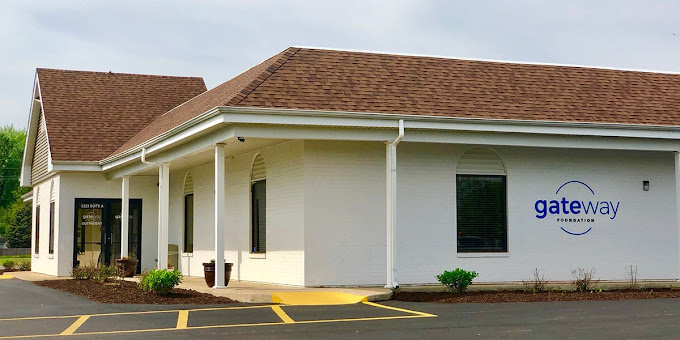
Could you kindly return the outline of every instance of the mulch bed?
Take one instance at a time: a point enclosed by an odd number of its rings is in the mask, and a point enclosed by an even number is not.
[[[467,292],[462,294],[458,294],[449,292],[398,292],[393,295],[391,299],[400,301],[413,302],[456,303],[498,303],[521,302],[542,302],[565,301],[610,300],[626,300],[645,299],[668,298],[680,298],[680,289],[650,289],[648,290],[621,290],[584,292],[570,291],[547,291],[534,293],[522,291],[500,291],[478,292]]]
[[[131,304],[184,304],[207,305],[238,303],[239,302],[225,297],[219,297],[191,290],[175,288],[171,293],[165,296],[156,295],[155,293],[144,291],[137,288],[137,284],[133,282],[124,281],[116,283],[101,283],[94,280],[86,280],[67,279],[63,280],[50,280],[33,282],[37,285],[55,289],[86,297],[91,300],[102,303]]]

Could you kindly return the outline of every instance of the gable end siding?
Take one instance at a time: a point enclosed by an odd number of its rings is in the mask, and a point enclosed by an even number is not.
[[[41,113],[38,123],[38,131],[34,148],[31,170],[31,184],[34,185],[47,177],[48,173],[48,158],[49,156],[47,135],[43,118],[44,118]]]

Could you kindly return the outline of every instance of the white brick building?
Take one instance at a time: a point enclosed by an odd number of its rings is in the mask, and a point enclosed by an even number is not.
[[[680,278],[680,237],[677,211],[680,173],[680,75],[577,67],[521,64],[290,48],[208,92],[200,79],[38,69],[21,184],[34,187],[33,271],[65,277],[75,265],[91,262],[108,263],[124,254],[141,258],[139,269],[174,267],[186,275],[203,276],[202,263],[215,259],[234,263],[232,279],[302,286],[432,284],[437,273],[459,267],[480,272],[479,282],[517,281],[528,278],[537,267],[552,281],[569,280],[572,267],[595,267],[601,280],[625,280],[625,266],[638,265],[640,279],[673,280]],[[127,209],[121,203],[121,197],[130,197]]]

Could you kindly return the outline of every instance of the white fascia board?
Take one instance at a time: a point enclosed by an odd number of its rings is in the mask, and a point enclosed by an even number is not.
[[[48,163],[47,170],[48,174],[54,170],[54,166],[52,158],[50,144],[49,139],[49,135],[47,129],[46,122],[44,114],[44,110],[42,110],[41,111],[41,114],[43,118],[42,121],[43,128],[45,129],[45,137],[47,145],[47,159]],[[42,104],[41,106],[41,110],[42,109]]]
[[[229,125],[224,128],[202,136],[195,139],[188,143],[183,144],[168,150],[162,151],[154,155],[150,158],[150,162],[155,163],[169,163],[175,160],[212,148],[216,144],[236,137],[235,132],[234,125]],[[144,164],[140,162],[134,162],[124,166],[111,169],[107,174],[107,179],[115,179],[124,176],[130,176],[149,169],[155,167],[154,165]]]
[[[218,126],[226,123],[224,115],[218,115],[217,110],[203,121],[195,122],[193,126],[187,126],[187,128],[174,134],[169,135],[164,138],[155,138],[132,149],[119,155],[105,159],[99,163],[104,171],[123,165],[127,164],[141,158],[141,151],[143,147],[147,147],[147,156],[178,143],[198,134],[203,133]],[[207,112],[211,113],[212,111]]]
[[[227,121],[239,123],[285,124],[308,125],[343,126],[383,128],[398,128],[398,120],[404,120],[405,128],[412,129],[500,132],[548,134],[555,135],[582,135],[645,138],[680,139],[680,126],[646,125],[603,123],[547,121],[496,119],[446,117],[438,116],[353,112],[280,109],[232,107],[219,107],[220,111],[227,114]],[[293,117],[305,117],[297,120]]]
[[[680,126],[663,126],[599,123],[539,121],[448,117],[416,115],[373,113],[260,108],[238,107],[216,107],[140,145],[120,154],[107,158],[100,162],[104,171],[133,162],[140,157],[142,148],[147,148],[147,153],[153,153],[172,146],[189,138],[221,124],[252,124],[278,126],[365,128],[370,130],[357,139],[348,135],[347,140],[383,140],[384,130],[398,129],[399,120],[404,120],[405,128],[413,131],[424,130],[437,131],[510,133],[566,136],[625,137],[639,139],[655,139],[680,140]],[[297,138],[304,138],[304,134],[298,134]],[[375,138],[366,137],[373,133]],[[410,140],[408,132],[406,140]]]
[[[23,202],[31,202],[33,199],[33,190],[32,190],[21,196],[19,197],[21,198]]]
[[[254,124],[234,124],[236,136],[247,138],[297,139],[316,140],[341,140],[364,141],[392,141],[398,136],[393,129],[370,129],[351,127],[347,128],[333,127],[309,126],[295,126]]]
[[[20,174],[20,185],[26,187],[31,186],[31,172],[35,141],[37,137],[37,123],[39,120],[39,116],[42,112],[42,104],[40,100],[36,99],[36,93],[38,98],[42,99],[40,92],[38,75],[36,71],[30,106],[29,117],[27,125],[26,138],[22,160],[22,166]],[[40,110],[36,112],[35,105],[40,105]]]
[[[92,162],[86,161],[52,161],[51,164],[52,171],[67,171],[90,172],[97,172],[102,171],[102,168],[97,161]]]
[[[553,148],[594,149],[617,150],[660,151],[675,151],[680,150],[680,140],[660,139],[647,139],[619,137],[587,136],[550,135],[530,134],[489,133],[479,132],[466,132],[462,131],[454,133],[446,131],[431,131],[417,130],[407,132],[403,142],[445,143],[479,145],[527,146]]]

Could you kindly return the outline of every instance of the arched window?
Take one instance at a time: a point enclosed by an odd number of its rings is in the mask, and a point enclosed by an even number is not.
[[[194,190],[193,179],[190,173],[187,173],[184,182],[184,217],[183,248],[183,252],[188,253],[193,253],[194,239]]]
[[[55,206],[56,188],[54,180],[52,179],[51,184],[49,212],[49,250],[49,254],[54,254],[55,234]]]
[[[479,252],[507,252],[507,218],[506,171],[503,162],[493,151],[487,148],[472,148],[463,154],[457,165],[456,176],[457,196],[456,200],[457,208],[457,249],[458,253]]]
[[[251,174],[251,253],[266,253],[266,165],[264,159],[261,154],[257,154],[253,162]]]

